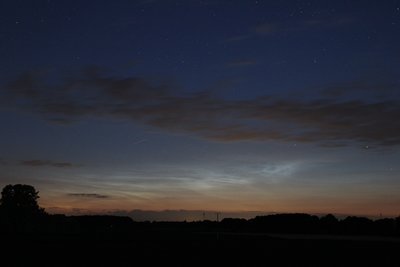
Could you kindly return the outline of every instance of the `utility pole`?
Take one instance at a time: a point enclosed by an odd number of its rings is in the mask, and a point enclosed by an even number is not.
[[[217,231],[216,235],[217,233],[216,238],[218,242],[220,238],[219,229],[219,225],[217,225]],[[217,223],[219,223],[219,217],[220,213],[218,212],[216,212],[216,215]]]

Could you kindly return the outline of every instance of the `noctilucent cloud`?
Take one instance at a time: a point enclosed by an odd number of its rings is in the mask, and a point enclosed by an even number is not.
[[[107,213],[130,214],[131,210],[155,211],[172,210],[234,212],[237,216],[259,212],[294,212],[397,216],[400,212],[400,119],[400,1],[261,1],[180,0],[96,1],[7,0],[0,2],[0,186],[19,183],[32,184],[40,193],[40,205],[51,213]]]

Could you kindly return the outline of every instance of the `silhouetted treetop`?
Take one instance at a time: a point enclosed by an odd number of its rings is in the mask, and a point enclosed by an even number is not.
[[[0,206],[3,212],[24,213],[36,214],[45,212],[38,206],[37,199],[39,198],[38,193],[33,186],[29,185],[22,184],[18,184],[12,185],[11,184],[4,187],[1,193]]]

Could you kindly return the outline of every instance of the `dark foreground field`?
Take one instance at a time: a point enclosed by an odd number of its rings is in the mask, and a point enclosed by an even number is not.
[[[2,237],[1,266],[400,266],[400,241],[394,238],[346,237],[315,236],[284,235],[286,236],[250,233],[195,232],[178,230],[148,230],[145,231],[107,235],[103,234],[71,235],[6,235]]]
[[[349,216],[341,220],[330,214],[319,217],[315,215],[298,213],[290,214],[273,214],[256,217],[248,220],[239,218],[225,218],[221,221],[177,221],[173,222],[153,221],[138,222],[129,217],[106,215],[67,216],[62,214],[49,214],[37,205],[37,193],[32,186],[19,184],[5,186],[0,203],[0,266],[131,266],[308,266],[400,266],[400,218],[381,218],[374,220],[363,217]]]

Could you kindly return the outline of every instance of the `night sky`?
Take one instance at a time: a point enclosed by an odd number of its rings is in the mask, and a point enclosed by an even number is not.
[[[6,0],[0,3],[0,186],[19,183],[30,184],[40,191],[40,205],[51,213],[127,213],[132,210],[176,210],[234,212],[294,212],[397,216],[400,212],[400,0],[350,1],[294,1],[150,0],[80,1]]]

